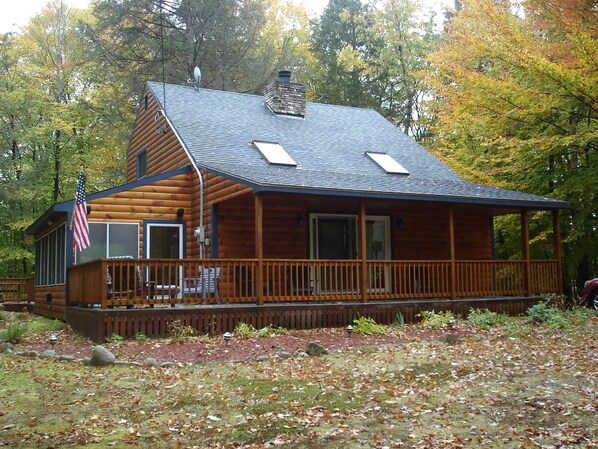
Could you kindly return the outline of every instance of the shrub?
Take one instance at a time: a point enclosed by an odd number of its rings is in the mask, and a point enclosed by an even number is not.
[[[192,326],[186,326],[182,324],[179,320],[171,321],[167,326],[167,330],[170,337],[176,341],[183,341],[194,335],[195,331]]]
[[[238,337],[242,338],[261,337],[265,337],[273,335],[286,333],[288,331],[283,327],[272,325],[270,325],[258,330],[253,326],[249,324],[243,323],[239,323],[235,328],[234,332]]]
[[[123,342],[124,339],[125,338],[117,334],[113,333],[110,338],[106,338],[106,342],[110,344],[117,345],[118,345]]]
[[[526,311],[530,322],[535,323],[544,323],[555,328],[563,328],[567,327],[567,323],[560,309],[552,306],[548,306],[546,302],[541,302],[531,307]]]
[[[144,342],[148,340],[148,338],[144,333],[140,332],[138,332],[135,336],[135,340],[139,342]]]
[[[353,321],[354,324],[353,329],[356,334],[364,335],[369,336],[381,334],[386,334],[387,330],[385,326],[377,323],[371,318],[361,316]]]
[[[432,328],[439,329],[447,327],[450,323],[454,323],[455,319],[455,315],[450,311],[442,311],[437,313],[434,311],[422,311],[417,315],[420,319],[421,324],[426,327],[430,327]]]
[[[15,320],[7,324],[6,328],[2,331],[1,335],[2,339],[8,342],[15,344],[20,342],[26,335],[29,330],[29,327],[27,322],[19,320]]]
[[[505,314],[501,314],[494,312],[490,311],[487,309],[481,310],[476,308],[469,311],[467,318],[468,323],[477,328],[485,330],[489,330],[493,326],[497,325],[506,324],[511,318]]]

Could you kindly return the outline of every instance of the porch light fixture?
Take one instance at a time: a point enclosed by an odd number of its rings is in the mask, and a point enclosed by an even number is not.
[[[53,350],[58,340],[56,335],[55,334],[51,334],[49,337],[48,341],[52,348]]]
[[[349,324],[346,328],[346,331],[349,337],[351,337],[351,333],[352,334],[354,330],[352,325]]]
[[[179,219],[181,219],[184,215],[184,209],[182,208],[178,208],[176,214]]]
[[[223,336],[225,343],[228,346],[229,343],[232,338],[232,334],[231,333],[227,331]]]

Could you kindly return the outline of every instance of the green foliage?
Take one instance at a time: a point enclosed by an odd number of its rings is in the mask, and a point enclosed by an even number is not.
[[[261,329],[257,329],[253,326],[249,324],[243,323],[239,323],[235,328],[234,332],[238,337],[243,338],[266,337],[278,334],[283,334],[288,332],[286,328],[273,325],[267,326]]]
[[[43,317],[38,316],[34,316],[28,320],[30,331],[32,334],[40,332],[56,332],[61,330],[65,328],[65,323],[59,320],[55,319],[51,319]]]
[[[106,343],[114,345],[118,345],[122,343],[124,341],[124,337],[121,336],[117,334],[113,333],[110,337],[106,339]]]
[[[387,328],[383,325],[376,323],[372,318],[360,316],[360,317],[354,320],[353,330],[357,334],[369,336],[381,334],[385,334],[387,332]]]
[[[135,336],[135,340],[139,342],[144,342],[148,341],[148,337],[143,333],[142,332],[138,332]]]
[[[425,327],[430,327],[435,329],[439,329],[447,327],[450,323],[454,323],[456,318],[454,314],[450,311],[443,311],[439,312],[431,311],[423,311],[416,315],[420,318],[421,324]]]
[[[468,323],[473,326],[484,330],[488,330],[492,327],[496,325],[500,325],[505,324],[511,320],[509,316],[505,314],[501,314],[494,312],[487,310],[489,309],[481,310],[476,308],[469,311],[467,318]]]
[[[0,333],[0,337],[1,339],[14,344],[19,343],[27,335],[29,330],[29,326],[27,322],[17,319],[8,323],[4,329]]]
[[[554,306],[548,306],[546,302],[542,302],[530,307],[527,311],[527,315],[531,323],[544,323],[554,328],[562,329],[568,326],[567,322],[561,310]]]
[[[193,327],[188,325],[183,325],[179,320],[175,320],[167,324],[167,330],[169,335],[173,340],[181,342],[191,337],[196,333]]]

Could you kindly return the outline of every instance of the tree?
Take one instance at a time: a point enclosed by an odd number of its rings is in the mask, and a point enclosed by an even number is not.
[[[590,1],[532,0],[519,3],[487,0],[464,0],[462,9],[456,13],[448,27],[446,40],[431,57],[435,71],[430,80],[438,99],[438,125],[436,129],[436,150],[439,155],[456,166],[467,177],[529,192],[568,200],[572,207],[563,221],[566,280],[570,292],[575,292],[575,284],[598,268],[598,235],[597,231],[598,181],[594,175],[598,170],[598,70],[595,63],[598,52],[596,36],[596,14],[586,14],[593,7]],[[532,249],[537,252],[549,246],[550,218],[539,213],[532,220],[536,235]]]

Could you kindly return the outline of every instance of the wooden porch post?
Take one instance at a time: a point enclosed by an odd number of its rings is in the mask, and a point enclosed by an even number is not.
[[[521,227],[522,249],[522,253],[524,261],[524,277],[526,296],[531,296],[531,282],[530,261],[529,232],[527,210],[521,209]]]
[[[554,237],[553,241],[554,249],[554,257],[557,262],[557,271],[558,269],[557,278],[557,293],[563,294],[563,283],[562,260],[561,233],[560,226],[560,214],[558,209],[552,210],[553,220],[553,231]]]
[[[255,285],[258,305],[263,305],[264,301],[263,294],[263,275],[264,271],[263,250],[263,203],[261,195],[255,193],[254,197],[255,209],[255,251],[258,262],[257,266],[256,281]]]
[[[450,299],[456,299],[456,272],[455,249],[455,240],[454,217],[454,209],[453,205],[449,205],[449,231],[450,253]]]
[[[368,302],[367,291],[367,257],[366,234],[366,209],[364,200],[360,200],[359,207],[360,205],[359,216],[359,256],[361,260],[361,269],[360,290],[362,302]]]

